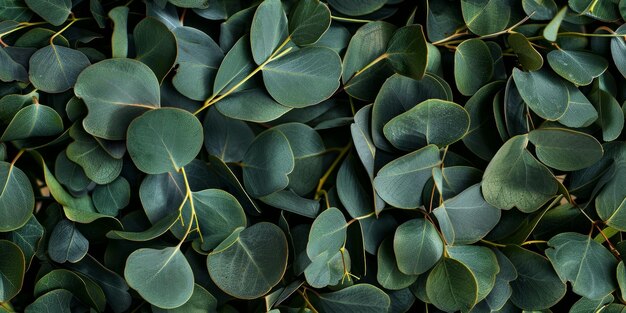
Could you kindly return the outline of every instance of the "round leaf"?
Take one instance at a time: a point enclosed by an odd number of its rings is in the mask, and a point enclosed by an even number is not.
[[[136,59],[149,66],[155,74],[158,80],[161,82],[173,66],[177,55],[176,39],[173,33],[162,23],[156,19],[152,18],[145,18],[137,24],[133,32],[133,37],[135,41]]]
[[[251,49],[254,61],[258,64],[261,64],[267,60],[274,51],[288,36],[287,23],[287,19],[280,0],[264,0],[257,8],[252,21],[250,32]]]
[[[398,267],[402,273],[410,275],[416,275],[424,273],[430,269],[441,258],[444,248],[443,243],[440,238],[434,225],[424,219],[413,219],[400,225],[396,230],[393,241],[393,248]]]
[[[603,150],[601,144],[593,137],[584,133],[564,129],[554,128],[543,128],[531,131],[528,136],[528,140],[535,145],[537,157],[545,164],[556,169],[566,171],[570,171],[583,169],[592,165],[601,159],[603,154]]]
[[[25,262],[24,255],[17,245],[7,240],[0,240],[0,302],[7,302],[9,301],[18,294],[22,287],[25,270]]]
[[[597,77],[604,73],[608,67],[608,62],[603,58],[589,52],[577,51],[570,51],[561,49],[550,51],[547,55],[548,62],[550,66],[557,74],[576,85],[588,85]]]
[[[302,0],[297,3],[291,13],[289,19],[289,31],[292,41],[296,44],[301,46],[313,44],[313,43],[317,42],[328,29],[331,23],[331,13],[327,6],[318,0]]]
[[[81,71],[90,65],[89,59],[80,51],[61,46],[50,45],[36,51],[30,58],[29,71],[29,78],[33,85],[39,90],[52,93],[59,93],[67,90],[73,87]]]
[[[75,224],[71,221],[64,219],[54,226],[54,228],[50,236],[48,244],[48,254],[52,260],[58,263],[64,263],[67,261],[74,263],[78,262],[87,254],[89,247],[89,242],[80,231],[76,228]]]
[[[550,120],[556,120],[563,116],[567,109],[569,101],[569,97],[567,88],[564,82],[549,71],[544,69],[533,72],[523,72],[518,69],[513,69],[513,78],[520,95],[524,101],[536,114],[545,119]]]
[[[468,311],[476,305],[478,294],[478,287],[476,278],[467,266],[457,260],[445,257],[433,268],[428,275],[426,283],[426,293],[429,299],[437,308],[447,311]]]
[[[6,128],[0,140],[5,141],[9,141],[29,138],[34,137],[52,136],[63,132],[63,123],[61,118],[57,112],[51,107],[35,103],[36,104],[29,105],[23,108],[16,113],[11,122]]]
[[[133,121],[128,128],[127,141],[128,152],[136,166],[142,171],[149,174],[159,174],[178,170],[191,162],[199,152],[203,143],[203,133],[202,126],[195,116],[185,110],[171,108],[148,111]]]
[[[476,39],[470,39],[460,43],[455,52],[454,59],[454,75],[456,84],[459,91],[464,95],[468,96],[472,95],[484,85],[491,80],[493,73],[493,62],[489,48],[482,40]]]
[[[32,214],[35,204],[34,193],[30,181],[24,172],[10,163],[0,161],[0,185],[3,186],[0,195],[0,232],[8,232],[19,228],[26,224]]]

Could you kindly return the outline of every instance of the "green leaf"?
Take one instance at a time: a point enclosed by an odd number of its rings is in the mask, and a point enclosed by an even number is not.
[[[257,136],[250,146],[243,159],[243,177],[246,190],[254,197],[262,197],[283,189],[287,187],[289,183],[288,175],[294,170],[295,163],[294,158],[294,154],[288,140],[282,132],[276,130],[270,129]],[[272,153],[265,153],[270,150]]]
[[[602,158],[603,152],[601,144],[593,137],[584,133],[560,128],[543,128],[534,130],[529,133],[528,138],[535,147],[538,159],[547,165],[558,170],[569,171],[584,169],[594,164]]]
[[[351,267],[351,260],[348,251],[337,251],[333,253],[327,250],[314,258],[310,261],[306,260],[310,262],[304,271],[306,281],[311,287],[318,288],[323,288],[332,285],[332,286],[340,284],[341,280],[344,276],[344,271],[350,271]]]
[[[18,245],[6,240],[0,240],[0,302],[7,302],[17,295],[22,288],[25,271],[25,262],[24,255]]]
[[[250,33],[251,49],[254,61],[258,64],[265,62],[275,50],[288,36],[287,19],[280,0],[264,0],[257,8],[254,15],[251,26]]]
[[[54,26],[58,26],[62,24],[66,21],[68,17],[71,12],[72,6],[72,0],[47,0],[43,1],[39,0],[25,0],[26,5],[34,12],[48,22]]]
[[[594,299],[580,298],[577,302],[573,304],[570,310],[571,313],[577,313],[596,312],[600,310],[606,309],[606,306],[613,302],[615,298],[611,295],[598,299]],[[618,272],[620,267],[618,264]]]
[[[106,303],[106,299],[103,291],[95,282],[88,278],[71,271],[63,269],[57,269],[48,273],[37,281],[34,290],[34,294],[36,297],[57,289],[64,289],[70,291],[82,302],[86,304],[100,312],[104,311]]]
[[[66,151],[68,159],[80,165],[89,179],[99,184],[107,184],[115,180],[121,172],[124,160],[112,158],[98,143],[94,138],[81,129],[79,125],[74,125],[70,130],[70,136],[75,140],[68,147]]]
[[[455,197],[447,200],[439,207],[433,211],[439,223],[442,232],[448,244],[471,244],[477,242],[493,229],[499,221],[501,213],[499,209],[492,206],[483,199],[481,192],[480,185],[476,184],[462,192]]]
[[[264,89],[259,88],[255,88],[234,93],[216,103],[216,107],[220,113],[228,117],[235,119],[259,123],[263,123],[275,120],[290,111],[290,107],[284,106],[275,101]],[[250,103],[255,103],[251,107]]]
[[[576,233],[566,232],[552,237],[548,242],[550,248],[545,251],[546,255],[554,267],[557,273],[563,282],[568,281],[572,284],[573,291],[578,294],[587,298],[594,299],[603,297],[613,292],[617,287],[614,282],[612,273],[617,264],[615,257],[604,247],[595,241],[589,236]]]
[[[112,34],[111,38],[112,58],[126,58],[128,53],[128,37],[127,28],[129,9],[127,6],[119,6],[110,10],[108,14],[114,25]]]
[[[10,52],[9,47],[0,47],[0,63],[2,66],[0,69],[0,81],[6,82],[17,81],[25,82],[29,81],[27,72],[25,66],[15,61],[9,53]]]
[[[619,137],[624,127],[624,117],[623,112],[620,112],[621,109],[618,102],[612,95],[605,91],[595,87],[589,95],[589,100],[595,107],[598,113],[598,118],[596,122],[599,124],[602,129],[602,137],[604,141],[613,141]]]
[[[617,282],[619,287],[620,293],[620,295],[623,299],[626,295],[626,269],[623,262],[621,260],[617,266],[616,274],[617,278]]]
[[[461,262],[454,259],[445,257],[429,272],[426,284],[426,293],[429,299],[437,308],[447,311],[461,311],[466,312],[471,310],[477,302],[478,292],[478,283],[476,278],[468,267]]]
[[[35,205],[34,193],[30,181],[24,172],[10,163],[0,161],[0,183],[3,187],[0,193],[0,232],[6,232],[18,229],[25,225],[31,216]]]
[[[135,42],[136,56],[137,60],[149,66],[155,74],[158,80],[161,82],[174,65],[174,63],[177,58],[177,43],[174,34],[162,23],[156,19],[152,18],[145,18],[137,24],[133,32],[133,37]]]
[[[194,100],[203,101],[210,97],[212,92],[212,88],[217,88],[217,82],[216,75],[222,61],[224,54],[218,45],[206,33],[194,28],[183,26],[172,30],[176,38],[177,50],[176,62],[178,65],[176,72],[171,81],[178,92],[189,98]]]
[[[44,235],[44,229],[35,217],[33,215],[25,225],[18,229],[8,233],[6,238],[17,245],[23,253],[25,258],[26,268],[30,267],[30,265],[37,251],[38,251],[41,240]]]
[[[610,1],[602,2],[604,1],[582,0],[569,0],[568,3],[573,10],[578,13],[584,14],[598,20],[605,21],[614,21],[620,18],[617,9],[617,1]]]
[[[134,120],[129,126],[127,136],[127,146],[129,154],[137,167],[142,171],[149,174],[159,174],[179,170],[191,162],[198,155],[203,143],[203,134],[202,125],[195,116],[184,110],[173,108],[164,108],[149,111]]]
[[[503,145],[490,162],[485,171],[481,185],[484,198],[489,204],[506,211],[516,206],[520,211],[527,213],[536,211],[556,194],[558,186],[556,180],[548,168],[535,159],[530,152],[525,149],[528,144],[528,135],[520,135],[512,138]]]
[[[328,0],[329,3],[333,8],[341,13],[352,16],[356,16],[368,14],[373,12],[381,8],[388,1],[382,0]]]
[[[149,228],[145,230],[141,231],[120,231],[114,230],[109,232],[106,236],[111,239],[125,240],[132,241],[142,242],[151,240],[157,238],[165,233],[173,227],[175,223],[179,220],[179,212],[175,212],[157,221]]]
[[[626,51],[626,41],[623,37],[623,35],[626,35],[626,27],[623,25],[616,30],[617,35],[618,34],[622,36],[616,36],[611,39],[611,52],[615,65],[619,71],[622,75],[622,76],[626,77],[626,59],[625,55]]]
[[[302,197],[292,190],[288,189],[286,190],[282,190],[260,198],[260,200],[269,205],[277,208],[283,210],[311,218],[315,218],[319,212],[320,206],[319,200],[314,200]]]
[[[560,117],[558,121],[562,124],[569,127],[586,127],[592,124],[598,117],[598,113],[587,97],[576,87],[572,84],[568,84],[569,102],[567,110],[564,115]]]
[[[106,215],[116,216],[120,210],[124,208],[129,204],[131,196],[131,189],[127,180],[122,177],[118,177],[111,183],[104,185],[97,185],[93,192],[92,197],[94,205],[99,212]]]
[[[526,70],[530,71],[534,71],[538,70],[542,67],[543,63],[543,59],[540,53],[532,46],[530,42],[523,34],[517,33],[512,33],[508,38],[508,42],[511,47],[517,56],[520,63]]]
[[[288,253],[287,241],[283,232],[277,225],[262,222],[245,229],[236,231],[209,254],[207,261],[207,267],[213,281],[220,289],[228,294],[241,299],[253,299],[264,295],[280,282],[286,270]]]
[[[217,189],[207,189],[201,191],[193,192],[192,194],[203,240],[201,245],[204,250],[209,250],[214,248],[227,238],[233,232],[238,228],[246,226],[246,216],[243,209],[235,197],[227,192]]]
[[[589,85],[593,80],[595,78],[603,74],[608,67],[608,62],[603,58],[589,52],[579,51],[571,51],[559,49],[549,52],[547,55],[548,62],[553,70],[562,77],[576,85]]]
[[[389,41],[385,55],[397,73],[416,79],[422,79],[426,71],[427,61],[427,47],[422,25],[410,25],[401,28],[396,31]]]
[[[209,154],[216,156],[226,162],[236,162],[241,161],[247,149],[255,137],[253,132],[249,126],[244,122],[226,117],[220,113],[214,108],[209,108],[206,115],[203,123],[204,137],[204,145]]]
[[[349,214],[354,218],[366,215],[374,211],[374,203],[372,203],[372,195],[373,189],[371,185],[363,183],[370,179],[363,174],[363,170],[358,164],[354,156],[349,155],[342,164],[337,173],[337,183],[336,188],[339,199]]]
[[[478,289],[477,302],[479,302],[486,298],[493,288],[496,280],[496,275],[500,270],[495,254],[490,249],[486,247],[468,245],[462,246],[448,246],[447,251],[450,257],[464,264],[469,269],[476,280]]]
[[[55,226],[50,236],[48,244],[48,254],[53,261],[59,263],[64,263],[68,261],[72,263],[75,263],[81,260],[87,254],[89,247],[89,242],[80,231],[76,228],[75,224],[71,221],[63,219]]]
[[[439,236],[435,227],[432,223],[420,218],[407,221],[399,226],[396,230],[393,241],[393,248],[398,268],[403,273],[409,275],[418,275],[426,272],[434,266],[441,258],[444,250],[443,242]]]
[[[544,38],[548,40],[553,42],[557,40],[558,32],[562,22],[566,15],[568,10],[567,6],[564,6],[554,17],[547,25],[544,29],[543,34]]]
[[[36,103],[26,106],[18,111],[4,131],[0,140],[5,141],[9,141],[23,139],[27,139],[33,137],[38,137],[53,136],[63,132],[63,121],[57,112],[52,108],[48,106]]]
[[[614,175],[603,178],[608,180],[599,192],[595,200],[595,205],[598,216],[610,226],[621,231],[626,230],[626,203],[624,200],[626,197],[626,191],[623,187],[625,182],[624,179],[626,155],[626,148],[623,143],[610,143],[604,145],[605,151],[605,159],[612,160],[615,165],[615,171]]]
[[[469,30],[478,35],[487,35],[501,31],[506,28],[511,18],[511,5],[505,1],[493,0],[462,0],[461,5],[463,17]]]
[[[386,138],[396,147],[403,150],[411,150],[426,145],[432,144],[442,147],[449,145],[463,138],[469,129],[470,123],[469,115],[465,109],[457,104],[449,101],[435,99],[431,99],[420,103],[406,112],[399,115],[392,119],[385,125],[383,130]]]
[[[316,218],[311,227],[306,248],[306,252],[310,260],[313,260],[324,252],[328,252],[327,257],[332,257],[343,247],[347,238],[347,224],[344,215],[336,208],[331,207],[325,210]]]
[[[191,298],[183,305],[177,308],[171,309],[163,309],[152,305],[152,312],[157,313],[196,313],[217,312],[217,308],[218,302],[214,296],[201,286],[195,283]]]
[[[160,99],[159,84],[155,75],[149,67],[138,61],[121,58],[115,58],[102,61],[88,67],[79,75],[74,91],[76,95],[84,101],[89,112],[82,124],[87,132],[97,137],[112,140],[121,140],[126,138],[126,131],[131,121],[145,111],[159,107]],[[125,82],[123,84],[117,83],[121,81]]]
[[[310,294],[311,300],[314,306],[324,312],[345,313],[355,312],[370,313],[385,313],[389,311],[391,304],[389,296],[384,292],[373,285],[365,284],[357,284],[338,291],[327,293],[318,294],[318,295]]]
[[[511,302],[520,308],[527,310],[542,310],[551,307],[561,300],[566,292],[566,285],[561,281],[548,260],[544,257],[538,254],[522,248],[518,246],[509,246],[502,251],[513,264],[518,273],[518,278],[510,283],[513,290],[511,297]]]
[[[61,46],[50,45],[36,51],[31,57],[29,63],[29,78],[33,85],[38,89],[45,92],[54,93],[59,93],[74,87],[78,76],[82,71],[91,64],[86,55],[79,51]]]
[[[378,173],[374,180],[374,187],[379,196],[386,202],[395,207],[409,209],[419,207],[422,203],[422,189],[431,175],[432,168],[436,166],[440,165],[439,150],[435,145],[428,145],[428,146],[394,160],[385,165]],[[412,184],[406,184],[408,180]]]
[[[191,267],[185,257],[180,250],[178,246],[161,249],[142,248],[135,251],[128,257],[124,271],[124,276],[129,286],[135,290],[149,303],[158,307],[166,309],[170,309],[179,307],[186,303],[192,296],[194,287],[194,276]]]
[[[513,78],[520,95],[526,104],[539,116],[547,120],[558,120],[566,112],[569,101],[569,97],[566,85],[561,79],[557,77],[549,71],[544,69],[533,72],[524,72],[515,68],[513,71]]]
[[[435,42],[444,39],[455,32],[458,29],[464,25],[461,9],[457,1],[451,1],[427,0],[427,6],[426,29],[428,37],[431,42]]]
[[[63,289],[58,289],[49,292],[38,298],[34,302],[27,306],[24,312],[27,313],[31,313],[50,312],[51,309],[54,312],[71,312],[71,304],[74,297],[70,291]]]
[[[316,43],[329,28],[331,24],[331,13],[326,4],[322,3],[318,0],[304,0],[298,2],[292,10],[289,19],[289,31],[292,41],[299,46],[304,46]]]
[[[550,20],[557,12],[557,6],[554,0],[523,0],[522,5],[525,13],[529,16],[532,14],[531,19],[536,20]]]
[[[255,69],[255,65],[252,59],[248,35],[245,35],[239,39],[225,56],[218,68],[214,83],[212,92],[215,95],[224,93],[233,88]],[[246,83],[234,90],[234,91],[243,90],[247,83]]]
[[[502,142],[498,134],[492,130],[497,128],[495,119],[493,114],[484,114],[493,110],[493,100],[504,86],[503,81],[498,81],[487,84],[480,89],[466,102],[464,108],[469,115],[470,125],[467,133],[462,140],[466,147],[476,155],[485,160],[490,160],[501,146]]]
[[[399,290],[408,287],[416,281],[418,275],[406,275],[399,270],[394,253],[394,242],[390,237],[382,242],[378,249],[377,258],[377,280],[382,287],[392,290]]]
[[[454,77],[458,89],[463,95],[470,96],[477,92],[480,88],[491,80],[493,73],[493,61],[488,46],[482,40],[476,39],[469,39],[461,43],[457,48],[454,55]]]
[[[328,48],[318,47],[307,47],[291,53],[269,63],[263,67],[263,79],[268,92],[277,102],[288,107],[301,108],[319,103],[333,95],[339,86],[339,79],[341,75],[341,60],[337,53]]]

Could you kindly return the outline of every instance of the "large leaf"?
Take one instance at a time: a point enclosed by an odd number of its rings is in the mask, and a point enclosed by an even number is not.
[[[151,304],[161,308],[169,309],[178,307],[186,303],[192,297],[194,286],[194,278],[192,269],[182,253],[178,247],[170,247],[162,249],[142,248],[135,251],[128,257],[124,271],[124,276],[130,287],[134,289],[147,301]]]
[[[528,136],[529,141],[535,145],[537,157],[544,163],[549,166],[559,170],[569,171],[578,170],[591,166],[602,158],[603,150],[599,142],[593,137],[584,133],[558,128],[542,128],[530,132]]]
[[[297,3],[289,16],[289,31],[291,39],[294,43],[301,46],[313,44],[318,41],[331,25],[331,13],[326,4],[322,3],[318,0],[304,0]]]
[[[162,23],[156,19],[152,18],[146,18],[137,24],[133,32],[133,37],[135,41],[136,59],[149,66],[155,74],[158,80],[161,82],[173,66],[177,56],[177,43],[174,34]]]
[[[449,101],[433,99],[429,99],[419,104],[389,121],[384,127],[384,133],[386,138],[396,147],[403,150],[412,150],[427,145],[432,144],[442,147],[449,145],[461,139],[468,131],[470,124],[469,114],[459,105]]]
[[[586,298],[595,299],[603,297],[614,291],[617,287],[613,279],[612,273],[617,264],[616,258],[604,247],[595,241],[589,236],[576,233],[567,232],[561,233],[551,238],[548,244],[551,247],[545,251],[546,254],[562,281],[569,281],[572,285],[573,291],[578,294]]]
[[[567,88],[564,82],[549,71],[545,69],[533,72],[523,72],[518,69],[513,69],[513,77],[518,91],[524,101],[536,114],[545,119],[550,120],[558,120],[566,111],[568,106],[569,98]]]
[[[65,22],[71,12],[72,4],[72,0],[47,0],[43,1],[37,0],[26,0],[25,2],[31,10],[40,16],[45,20],[54,26],[58,26]]]
[[[434,145],[427,146],[390,162],[382,168],[380,170],[374,180],[374,186],[376,191],[381,198],[394,207],[410,209],[419,207],[422,203],[422,189],[431,175],[432,168],[439,165],[441,161],[439,157],[439,149]]]
[[[471,310],[477,302],[478,296],[478,283],[476,278],[468,267],[459,261],[445,257],[429,272],[426,284],[426,293],[430,301],[438,308],[447,311],[461,311],[466,312]]]
[[[145,173],[158,174],[176,171],[190,163],[197,155],[203,145],[203,133],[202,126],[198,119],[190,113],[180,109],[169,108],[148,111],[133,121],[128,128],[127,141],[128,152],[136,166]]]
[[[398,268],[402,273],[410,275],[416,275],[424,273],[434,266],[442,256],[444,249],[443,243],[434,225],[429,221],[420,218],[408,221],[400,225],[396,230],[393,241],[393,247]]]
[[[89,59],[80,51],[61,46],[54,45],[50,45],[36,51],[29,60],[29,77],[34,86],[38,89],[46,92],[57,93],[65,91],[73,87],[81,71],[90,65]]]
[[[501,209],[506,210],[516,207],[523,212],[534,212],[554,196],[558,190],[557,182],[550,170],[536,160],[526,148],[528,141],[528,135],[520,135],[512,138],[503,145],[490,162],[485,171],[481,185],[484,198],[490,204]]]
[[[86,131],[97,137],[113,140],[125,139],[128,126],[133,119],[146,111],[160,106],[159,84],[155,75],[149,67],[138,61],[121,58],[115,58],[102,61],[88,67],[79,75],[75,88],[75,94],[85,102],[88,110],[88,116],[82,121]]]
[[[3,186],[0,195],[0,232],[5,232],[14,230],[19,228],[26,224],[33,212],[35,201],[33,190],[30,181],[24,172],[12,164],[5,162],[0,162],[0,185]]]
[[[454,58],[454,76],[457,88],[464,95],[471,96],[484,85],[491,80],[493,73],[493,60],[490,53],[489,48],[482,40],[476,39],[470,39],[463,42],[457,47]]]
[[[245,229],[238,229],[210,253],[207,262],[208,271],[216,285],[224,292],[241,299],[252,299],[257,298],[267,293],[283,278],[287,265],[288,250],[286,238],[282,230],[276,225],[262,222]]]
[[[339,79],[341,75],[341,60],[337,53],[328,48],[318,47],[311,47],[298,50],[269,63],[263,67],[263,75],[264,83],[270,95],[279,103],[288,107],[301,108],[319,103],[333,95],[339,86]]]

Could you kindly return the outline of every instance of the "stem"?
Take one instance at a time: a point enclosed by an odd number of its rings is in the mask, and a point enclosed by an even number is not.
[[[619,231],[611,227],[606,227],[603,231],[603,232],[605,236],[602,236],[602,233],[598,234],[593,240],[601,244],[603,243],[617,234],[619,234]]]
[[[281,51],[290,41],[292,37],[288,37],[274,52],[270,57],[234,86],[227,91],[223,94],[219,96],[218,95],[222,90],[218,91],[206,100],[205,101],[202,107],[195,111],[194,114],[195,115],[199,114],[200,112],[221,100],[231,94],[235,91],[251,78],[265,67],[269,63],[283,56],[291,50],[291,47]]]
[[[82,20],[86,20],[90,18],[76,18],[72,17],[71,21],[65,26],[60,30],[50,37],[50,41],[49,39],[50,45],[54,45],[53,43],[54,39],[66,30],[72,25],[77,22]]]
[[[200,237],[200,240],[203,241],[203,238],[200,230],[194,205],[192,193],[187,176],[185,169],[183,167],[180,169],[183,175],[184,180],[186,189],[186,196],[189,200],[191,210],[191,214],[188,227],[184,236],[179,244],[179,247],[184,242],[191,231],[191,228],[195,220],[196,223],[196,229]],[[181,214],[181,220],[182,218],[182,212]]]
[[[483,239],[481,239],[480,242],[496,247],[498,247],[503,248],[507,246],[503,244],[500,244],[490,241]]]
[[[366,70],[373,66],[379,62],[387,58],[388,56],[388,54],[387,53],[383,53],[378,57],[361,69],[354,74],[350,79],[350,80],[364,72]]]
[[[315,200],[318,200],[322,194],[321,191],[323,187],[324,184],[334,170],[338,165],[339,163],[347,153],[350,149],[352,146],[352,142],[351,142],[343,148],[338,156],[333,162],[322,177],[320,179],[317,186],[315,194]]]
[[[505,34],[510,33],[516,28],[521,25],[529,19],[534,13],[535,12],[533,12],[515,24],[508,28],[504,30],[494,33],[480,36],[475,39],[487,39],[496,37]],[[446,45],[457,44],[462,42],[465,40],[445,41],[447,39],[444,39],[444,41],[436,41],[437,45]],[[448,37],[451,39],[453,38]]]
[[[372,22],[372,20],[359,19],[355,19],[343,17],[336,16],[332,16],[330,17],[334,20],[346,22],[357,23],[365,23]]]
[[[445,38],[438,41],[433,42],[432,44],[437,46],[438,45],[442,45],[452,40],[453,39],[463,36],[467,35],[470,33],[467,31],[461,31],[463,32],[458,31],[448,37]]]
[[[314,313],[318,313],[318,312],[313,306],[309,300],[307,295],[305,293],[307,289],[305,289],[305,292],[299,290],[298,291],[298,292],[302,297],[304,300],[307,307],[308,308]]]
[[[0,307],[4,308],[10,312],[15,312],[15,311],[12,305],[9,301],[5,302],[0,302]]]
[[[10,164],[12,168],[14,165],[23,154],[25,150],[26,149],[21,149],[16,155]]]
[[[545,244],[548,242],[544,240],[530,240],[525,242],[524,242],[520,245],[524,246],[525,245],[536,244]]]

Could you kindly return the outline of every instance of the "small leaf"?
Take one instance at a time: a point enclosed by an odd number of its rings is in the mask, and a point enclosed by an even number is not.
[[[328,29],[331,23],[331,13],[327,6],[318,0],[304,0],[298,2],[292,10],[289,19],[289,31],[292,41],[299,46],[311,45],[318,41]]]
[[[20,248],[24,255],[26,263],[26,268],[28,269],[37,251],[38,251],[41,240],[44,235],[44,229],[35,217],[36,216],[32,216],[25,225],[18,229],[8,233],[6,238],[17,245]]]
[[[0,183],[3,187],[0,193],[0,232],[6,232],[18,229],[27,223],[32,214],[35,204],[34,193],[30,181],[24,172],[10,163],[0,161]]]
[[[208,270],[212,280],[222,290],[228,294],[241,299],[253,299],[264,295],[280,282],[285,272],[287,265],[288,250],[286,237],[280,228],[273,224],[262,222],[245,229],[237,230],[209,254],[207,261]]]
[[[50,236],[48,244],[48,254],[52,260],[58,263],[64,263],[67,261],[74,263],[78,262],[87,254],[89,247],[89,241],[84,236],[76,227],[74,223],[68,220],[62,219],[54,228]]]
[[[137,24],[133,32],[133,37],[135,41],[136,59],[137,60],[149,66],[155,74],[158,80],[161,82],[173,66],[177,56],[176,45],[177,43],[174,34],[162,23],[156,19],[152,18],[145,18]]]
[[[396,31],[389,41],[385,55],[397,73],[416,79],[422,79],[425,73],[427,64],[427,47],[422,25],[410,25],[401,28]]]
[[[602,129],[602,137],[604,141],[612,141],[618,138],[622,132],[625,122],[623,112],[620,112],[621,109],[616,99],[611,95],[605,91],[595,87],[589,95],[589,99],[596,109],[598,113],[598,117],[597,122]]]
[[[463,16],[469,30],[478,35],[486,35],[498,32],[504,29],[508,25],[511,18],[511,5],[505,2],[496,0],[462,0],[461,5]]]
[[[377,280],[383,288],[393,290],[399,290],[408,287],[416,281],[418,275],[406,275],[399,270],[394,253],[393,245],[394,241],[390,239],[387,239],[382,242],[378,249],[377,258],[377,262],[378,266],[377,271]]]
[[[283,189],[287,187],[289,183],[288,175],[293,171],[295,163],[292,149],[285,135],[276,130],[270,129],[260,134],[251,144],[243,159],[243,174],[244,184],[249,193],[254,197],[262,197]],[[270,150],[272,153],[265,153]]]
[[[6,240],[0,240],[0,302],[8,302],[19,293],[22,287],[25,271],[25,262],[24,255],[18,245]]]
[[[203,123],[204,137],[204,145],[209,154],[216,156],[226,162],[236,162],[241,161],[247,149],[255,137],[253,132],[245,122],[226,117],[220,113],[214,108],[209,108],[206,115]]]
[[[473,308],[477,301],[478,293],[478,288],[477,281],[475,277],[467,266],[457,260],[445,257],[429,272],[426,284],[426,293],[430,301],[438,308],[447,311],[469,311]]]
[[[454,59],[454,77],[458,90],[464,95],[469,96],[477,92],[480,88],[491,80],[493,73],[493,61],[488,46],[482,40],[476,39],[470,39],[460,43],[455,52]]]
[[[144,172],[150,174],[159,174],[178,170],[191,162],[199,152],[202,146],[203,140],[202,126],[195,116],[183,110],[172,108],[164,108],[147,112],[134,120],[129,126],[127,136],[127,145],[130,156],[137,167]]]
[[[152,312],[157,313],[194,313],[217,312],[217,308],[218,302],[216,298],[204,288],[197,284],[194,285],[193,293],[190,299],[186,303],[179,307],[172,309],[163,309],[152,305]]]
[[[34,12],[51,24],[55,26],[59,26],[65,22],[71,12],[72,6],[71,0],[48,0],[44,1],[36,0],[25,0],[26,5]]]
[[[64,289],[58,289],[49,292],[38,298],[34,302],[27,306],[24,312],[27,313],[36,313],[49,311],[51,310],[55,312],[71,312],[71,303],[74,298],[71,292]]]
[[[509,44],[517,56],[520,63],[526,70],[530,71],[534,71],[538,70],[542,67],[543,63],[543,59],[540,53],[533,47],[528,39],[523,35],[519,33],[512,33],[508,38]]]
[[[280,0],[264,0],[257,8],[252,21],[250,32],[251,49],[254,61],[258,64],[265,62],[275,50],[288,36],[287,23],[287,19]]]
[[[131,196],[131,189],[127,180],[122,177],[118,177],[111,183],[104,185],[97,185],[93,192],[92,198],[94,205],[99,212],[106,215],[116,216],[120,210],[124,208],[129,204]]]
[[[364,15],[375,11],[381,8],[387,1],[383,0],[328,0],[329,4],[335,9],[340,12],[347,15],[354,16]]]
[[[365,284],[357,284],[338,291],[316,295],[311,295],[312,301],[315,307],[318,307],[325,312],[348,313],[352,312],[375,313],[384,313],[388,312],[391,304],[389,296],[384,292],[373,285]]]
[[[94,138],[81,129],[79,125],[75,125],[70,130],[70,136],[75,140],[68,145],[66,152],[68,159],[80,165],[89,179],[100,184],[107,184],[115,180],[121,172],[123,164],[122,160],[111,157],[98,143]]]
[[[235,197],[225,191],[217,189],[207,189],[201,191],[193,192],[192,194],[199,224],[203,240],[200,246],[205,250],[209,250],[214,248],[223,241],[238,228],[246,226],[246,216],[241,206]]]
[[[313,260],[324,252],[328,252],[327,257],[332,257],[344,246],[347,236],[347,228],[348,226],[342,213],[336,208],[328,208],[319,215],[312,224],[308,239],[306,250],[309,259]]]
[[[128,257],[124,271],[124,276],[130,287],[137,291],[147,302],[158,307],[168,309],[179,307],[186,303],[191,297],[193,293],[194,283],[194,278],[192,270],[188,262],[178,247],[170,247],[162,249],[141,248],[135,251]]]
[[[51,107],[36,103],[27,106],[21,109],[16,113],[11,122],[6,128],[0,140],[5,141],[9,141],[23,139],[27,139],[33,137],[38,137],[53,136],[63,132],[63,123],[61,118],[57,112]]]
[[[560,26],[568,11],[567,6],[564,6],[554,17],[548,24],[544,29],[543,34],[544,38],[548,40],[553,42],[557,40],[558,32]]]
[[[408,275],[418,275],[426,272],[430,269],[439,261],[443,254],[444,246],[442,241],[438,234],[436,229],[432,223],[420,218],[407,221],[399,226],[396,230],[393,241],[393,248],[398,267],[401,272]]]

